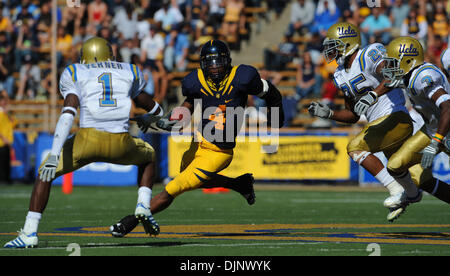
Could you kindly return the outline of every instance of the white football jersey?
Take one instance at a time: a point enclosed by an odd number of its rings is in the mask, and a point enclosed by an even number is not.
[[[440,116],[440,110],[439,105],[444,101],[450,100],[450,85],[444,73],[436,66],[430,63],[425,63],[413,70],[409,79],[408,85],[406,89],[411,100],[411,102],[416,111],[420,114],[424,120],[427,132],[431,136],[436,133]],[[442,89],[447,93],[437,99],[436,103],[432,100],[432,96],[440,89]],[[450,137],[449,133],[446,137]]]
[[[446,48],[441,54],[441,59],[442,67],[450,76],[450,48]]]
[[[357,55],[349,69],[345,69],[343,65],[339,66],[334,74],[335,85],[341,90],[342,90],[346,97],[351,99],[355,103],[364,95],[373,90],[378,86],[382,80],[382,76],[378,76],[376,72],[377,66],[381,63],[386,52],[385,47],[379,43],[373,43],[362,49],[359,49]],[[408,112],[405,106],[405,98],[401,89],[394,89],[388,93],[379,97],[376,103],[373,104],[368,110],[365,115],[368,121],[371,122],[379,118],[398,111]]]
[[[145,86],[146,83],[144,78],[137,66],[127,63],[105,61],[91,64],[73,64],[67,67],[62,74],[60,80],[60,92],[65,99],[68,94],[74,94],[78,96],[80,103],[80,128],[95,128],[99,130],[111,133],[120,133],[127,132],[129,127],[129,117],[132,104],[130,100],[137,96]]]

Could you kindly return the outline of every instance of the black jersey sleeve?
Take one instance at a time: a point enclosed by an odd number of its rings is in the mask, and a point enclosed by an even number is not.
[[[239,83],[245,87],[245,89],[249,95],[259,95],[263,90],[263,84],[261,80],[259,73],[255,67],[248,65],[240,65],[238,69],[237,74],[239,77]]]
[[[185,77],[183,78],[181,83],[182,89],[182,95],[186,97],[186,101],[192,104],[194,103],[194,99],[196,98],[197,91],[196,87],[197,79],[197,75],[196,77],[197,72],[195,69],[194,71],[190,73]]]

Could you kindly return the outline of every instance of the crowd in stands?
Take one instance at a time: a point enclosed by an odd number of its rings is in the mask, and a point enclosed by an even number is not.
[[[427,61],[439,64],[440,53],[448,46],[450,0],[379,0],[375,1],[361,0],[131,0],[58,0],[57,21],[57,59],[58,75],[69,65],[78,61],[80,48],[83,42],[94,36],[100,36],[111,42],[118,61],[136,63],[148,81],[145,91],[153,95],[158,102],[166,102],[173,73],[191,71],[190,64],[197,63],[200,46],[213,37],[227,41],[231,48],[239,51],[241,39],[249,39],[251,28],[244,8],[265,6],[279,18],[285,8],[289,7],[290,21],[284,30],[284,39],[277,44],[261,53],[264,65],[259,68],[261,75],[278,84],[290,77],[295,79],[295,85],[281,89],[284,93],[288,125],[295,125],[295,119],[302,111],[304,99],[319,98],[330,105],[339,94],[332,81],[332,75],[337,66],[335,62],[327,64],[321,53],[323,40],[329,26],[340,21],[350,22],[360,27],[363,47],[370,43],[377,42],[387,44],[392,38],[402,35],[414,36],[424,45]],[[52,6],[50,0],[0,0],[0,90],[7,94],[10,99],[21,100],[46,100],[50,98],[51,84],[51,41]],[[288,76],[281,74],[287,70],[295,73]],[[375,3],[377,7],[369,7],[368,2]],[[79,5],[67,5],[68,1]]]
[[[400,36],[412,36],[419,40],[424,47],[426,60],[439,66],[441,52],[447,47],[449,36],[449,27],[450,1],[444,0],[381,0],[377,1],[355,0],[292,0],[290,10],[290,25],[286,26],[284,39],[273,48],[264,50],[264,66],[266,70],[278,72],[289,69],[297,70],[296,85],[294,93],[285,97],[285,106],[289,125],[295,125],[295,119],[303,107],[301,103],[303,99],[320,98],[327,104],[331,103],[339,95],[337,89],[332,82],[332,74],[338,65],[334,62],[327,64],[321,54],[323,41],[329,26],[342,21],[352,23],[360,28],[363,47],[371,43],[378,42],[386,45],[394,38]],[[323,121],[317,125],[323,126]],[[375,4],[369,7],[368,3]],[[325,126],[331,126],[327,122]],[[284,79],[279,77],[278,81]]]
[[[279,17],[288,0],[274,1],[264,0],[83,0],[58,0],[57,19],[57,61],[58,75],[69,65],[78,61],[80,48],[83,42],[94,36],[100,36],[110,41],[118,61],[135,63],[139,66],[148,81],[145,91],[154,95],[156,101],[163,102],[166,98],[172,72],[183,72],[187,70],[191,56],[197,55],[201,45],[212,38],[219,38],[228,42],[232,49],[239,50],[239,44],[244,34],[248,34],[250,26],[246,20],[247,14],[243,11],[247,7],[259,7],[263,4],[275,12]],[[6,91],[10,99],[19,100],[45,100],[50,98],[51,72],[51,41],[52,7],[51,0],[0,0],[0,90]]]

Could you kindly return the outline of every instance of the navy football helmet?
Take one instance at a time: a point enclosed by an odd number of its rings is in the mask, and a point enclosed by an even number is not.
[[[211,40],[203,45],[200,55],[200,66],[203,74],[217,85],[227,76],[231,69],[231,61],[230,52],[228,47],[223,41],[217,40]]]

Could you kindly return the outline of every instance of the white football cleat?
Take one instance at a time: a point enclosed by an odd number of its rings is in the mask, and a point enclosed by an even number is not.
[[[422,198],[423,192],[419,188],[418,193],[415,197],[407,197],[405,192],[403,192],[401,197],[399,198],[395,198],[396,195],[392,196],[395,199],[399,199],[397,200],[401,202],[397,207],[388,207],[390,211],[387,216],[387,221],[392,222],[396,219],[405,211],[407,206],[410,204],[420,202]],[[396,203],[394,199],[392,201],[387,203]],[[386,204],[386,200],[390,199],[391,197],[387,199],[386,198],[385,202]]]
[[[383,203],[384,207],[389,208],[396,208],[400,207],[408,202],[406,192],[403,191],[403,192],[392,195],[385,199],[385,200]]]
[[[36,232],[30,234],[26,234],[22,229],[18,232],[19,234],[17,238],[9,242],[4,245],[4,248],[31,248],[36,247],[38,243],[38,239],[37,234]]]
[[[142,204],[138,203],[135,210],[135,215],[136,217],[143,225],[145,232],[150,235],[157,235],[161,232],[159,226],[156,221],[153,217],[151,213],[150,208],[146,207]]]
[[[400,216],[406,209],[407,204],[406,206],[403,206],[395,208],[390,208],[390,211],[387,216],[387,220],[390,222],[392,222]]]

